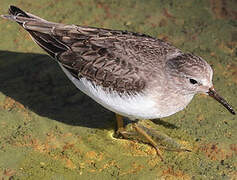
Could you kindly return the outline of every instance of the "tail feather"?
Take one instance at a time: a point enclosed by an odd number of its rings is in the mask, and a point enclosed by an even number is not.
[[[6,19],[8,19],[18,22],[20,24],[24,23],[22,22],[27,22],[31,20],[31,21],[36,20],[43,22],[48,22],[49,24],[49,22],[39,17],[27,12],[25,12],[19,8],[15,6],[11,5],[9,8],[8,13],[10,14],[6,15],[2,15],[0,16]],[[57,23],[52,23],[55,24]]]
[[[57,23],[53,23],[45,20],[32,14],[25,12],[19,8],[11,5],[8,11],[10,15],[2,15],[2,17],[8,19],[12,20],[16,22],[24,28],[31,36],[34,41],[35,42],[42,48],[47,52],[54,58],[60,53],[64,52],[68,50],[68,46],[65,44],[59,41],[53,34],[53,30],[56,26],[57,27],[61,25]]]
[[[35,43],[36,43],[50,55],[54,58],[58,58],[57,57],[59,54],[68,50],[66,47],[66,45],[64,45],[57,40],[51,36],[50,35],[39,32],[29,30],[28,32],[29,32]]]
[[[26,13],[17,7],[12,5],[11,5],[8,11],[9,13],[9,15],[18,16],[22,17],[26,17],[30,18],[29,14],[28,16],[27,14],[28,13]]]

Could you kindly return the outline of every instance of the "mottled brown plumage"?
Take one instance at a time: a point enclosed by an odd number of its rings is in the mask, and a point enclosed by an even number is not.
[[[17,8],[12,6],[9,10],[9,13],[16,15],[14,20],[23,26],[31,35],[36,42],[54,58],[61,62],[63,66],[69,70],[74,77],[79,78],[83,77],[105,88],[119,92],[135,93],[140,92],[151,82],[152,78],[158,74],[160,70],[165,64],[165,58],[175,55],[181,51],[168,43],[158,39],[142,34],[124,31],[112,30],[99,28],[85,27],[73,25],[67,25],[49,22],[28,13],[26,13]]]

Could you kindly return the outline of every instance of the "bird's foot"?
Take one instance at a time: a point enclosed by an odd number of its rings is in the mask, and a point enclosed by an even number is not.
[[[176,141],[167,135],[159,131],[152,128],[149,128],[145,126],[141,123],[142,121],[137,122],[139,123],[135,123],[134,122],[133,127],[137,132],[143,136],[142,140],[141,138],[140,140],[143,142],[151,144],[153,147],[157,149],[158,146],[162,149],[170,151],[182,152],[183,151],[191,152],[191,150],[189,150],[183,147],[184,146],[180,144]]]
[[[184,146],[180,144],[165,134],[157,130],[150,128],[147,127],[142,124],[141,125],[141,121],[137,121],[139,122],[129,124],[126,126],[126,130],[125,128],[119,130],[120,136],[121,134],[123,138],[127,139],[131,139],[139,141],[145,143],[149,144],[154,147],[158,156],[163,160],[160,149],[168,150],[169,151],[182,152],[187,151],[185,152],[190,152],[190,150],[182,147]]]
[[[118,115],[116,115],[117,122],[118,124],[118,128],[116,132],[116,137],[122,137],[125,139],[131,139],[135,140],[152,145],[155,149],[158,156],[163,160],[160,149],[164,149],[164,150],[180,152],[185,151],[190,152],[190,150],[183,148],[183,146],[178,143],[174,140],[165,134],[157,130],[150,128],[149,128],[142,124],[144,121],[142,120],[135,122],[129,124],[124,128],[122,116]]]

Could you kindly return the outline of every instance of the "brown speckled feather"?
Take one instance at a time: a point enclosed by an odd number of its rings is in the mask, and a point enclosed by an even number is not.
[[[209,64],[202,58],[189,53],[184,53],[170,44],[146,35],[136,33],[98,28],[85,27],[73,25],[67,25],[49,22],[34,15],[25,12],[14,6],[10,6],[9,11],[9,15],[2,15],[2,17],[15,21],[30,33],[34,41],[58,61],[63,70],[72,82],[81,90],[102,105],[110,110],[128,117],[137,118],[156,118],[165,117],[175,113],[186,107],[196,93],[202,93],[207,94],[214,98],[227,108],[233,115],[235,113],[232,107],[220,96],[216,92],[213,87],[212,81],[213,71]],[[110,93],[107,90],[115,91]]]
[[[93,82],[97,85],[122,93],[123,92],[139,92],[144,89],[149,78],[156,75],[156,70],[158,70],[164,66],[164,60],[160,60],[157,58],[167,58],[169,55],[176,54],[179,50],[167,43],[143,34],[141,34],[124,31],[113,30],[98,28],[85,27],[73,25],[68,25],[53,23],[47,21],[28,13],[23,12],[19,9],[15,7],[11,7],[9,13],[14,15],[16,21],[26,29],[31,35],[37,44],[50,54],[54,58],[58,60],[73,76],[79,79],[83,77]]]

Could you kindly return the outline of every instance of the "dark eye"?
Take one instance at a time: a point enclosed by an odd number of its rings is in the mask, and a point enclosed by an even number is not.
[[[189,79],[190,83],[193,84],[197,84],[198,82],[194,79]]]

